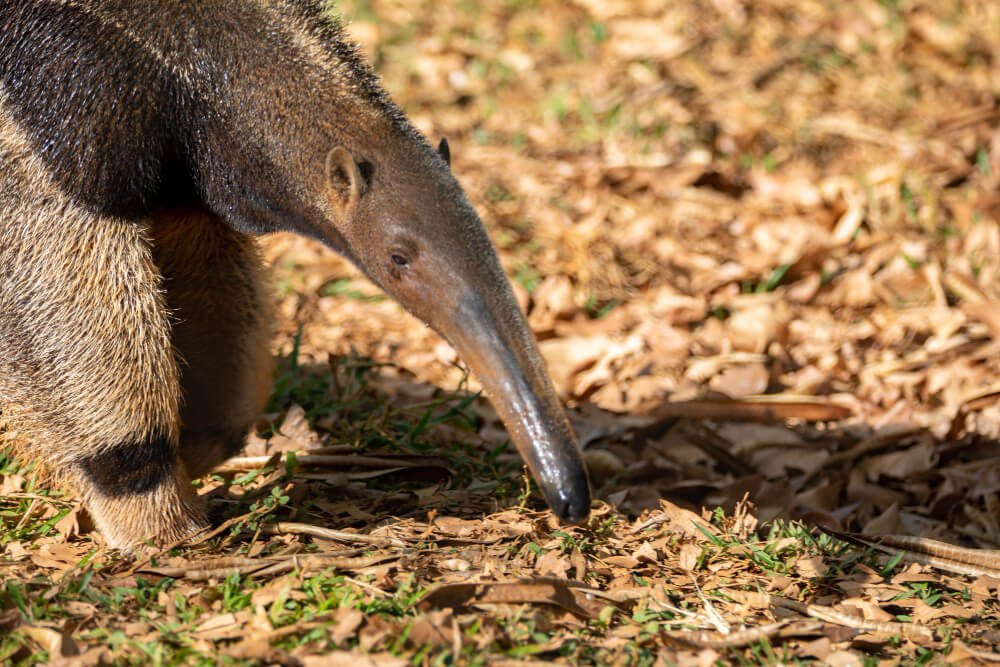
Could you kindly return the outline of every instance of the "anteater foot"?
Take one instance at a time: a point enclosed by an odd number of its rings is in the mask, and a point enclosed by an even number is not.
[[[186,470],[176,457],[168,441],[153,438],[138,446],[121,446],[111,448],[80,462],[79,486],[97,527],[111,547],[130,550],[140,543],[149,542],[161,547],[186,538],[207,526],[204,505],[191,486]]]
[[[204,506],[188,482],[175,478],[148,492],[113,498],[88,494],[87,507],[94,519],[96,526],[111,547],[131,551],[143,543],[151,543],[158,547],[164,547],[191,536],[208,526]]]

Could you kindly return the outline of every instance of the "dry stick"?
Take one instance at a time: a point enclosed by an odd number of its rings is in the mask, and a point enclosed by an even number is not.
[[[705,616],[709,622],[713,625],[720,634],[727,636],[731,634],[729,625],[704,594],[698,584],[697,579],[693,573],[689,573],[697,595],[705,610]]]
[[[677,633],[666,633],[666,637],[679,643],[696,648],[709,648],[721,651],[733,648],[742,648],[761,640],[815,633],[821,629],[822,624],[814,621],[794,621],[790,619],[785,619],[775,623],[756,627],[726,635],[712,632],[700,631]]]
[[[649,441],[660,437],[676,424],[680,418],[701,419],[724,419],[769,423],[792,419],[800,419],[808,421],[829,421],[846,418],[852,414],[851,408],[828,401],[803,397],[767,396],[756,396],[741,400],[721,400],[705,399],[663,403],[645,413],[655,421],[647,425],[632,430],[631,448],[639,450]],[[746,467],[745,463],[730,462],[738,468]]]
[[[216,528],[208,532],[208,527],[204,528],[192,535],[177,540],[150,554],[135,564],[129,569],[129,573],[134,573],[150,565],[153,558],[157,557],[183,545],[190,547],[199,545],[223,532],[239,522],[265,514],[276,507],[262,506],[246,514],[228,519]],[[285,487],[286,492],[291,485]]]
[[[868,632],[877,632],[890,635],[897,635],[912,639],[920,639],[933,642],[934,637],[931,628],[915,623],[883,622],[871,621],[825,606],[807,604],[770,594],[769,599],[772,605],[795,611],[802,614],[830,623]]]
[[[462,640],[462,635],[458,621],[456,617],[452,616],[451,620],[452,638],[452,650],[453,660],[461,656]]]
[[[172,578],[182,578],[200,581],[216,578],[223,578],[232,574],[245,574],[268,566],[269,562],[265,559],[258,559],[235,557],[225,557],[221,558],[190,562],[187,566],[168,566],[152,568],[138,568],[137,571],[150,573]]]
[[[36,499],[32,499],[28,507],[23,514],[15,528],[14,532],[20,531],[29,518],[33,515],[40,500]]]
[[[352,452],[359,452],[367,451],[353,444],[340,444],[338,445],[325,445],[314,449],[310,449],[302,452],[302,454],[319,455],[339,455],[348,454]]]
[[[271,534],[293,533],[310,535],[316,537],[344,542],[364,543],[382,547],[408,548],[408,544],[400,539],[392,537],[381,537],[335,530],[302,523],[288,522],[279,522],[275,524],[269,524],[262,527],[264,533]]]
[[[756,396],[738,400],[723,400],[705,399],[664,403],[648,412],[647,416],[660,421],[681,417],[696,419],[723,419],[771,423],[791,419],[801,419],[807,421],[831,421],[852,416],[852,411],[849,407],[829,401],[802,397],[792,397],[778,396]]]
[[[296,457],[296,465],[310,467],[344,467],[351,466],[377,468],[390,467],[395,468],[420,466],[425,465],[402,459],[393,459],[368,456],[303,454]],[[283,452],[275,463],[273,456],[239,457],[230,459],[212,471],[219,473],[237,472],[248,470],[259,469],[268,465],[280,465],[288,459]]]
[[[998,111],[992,104],[987,104],[982,106],[960,111],[936,120],[934,124],[939,135],[948,132],[953,132],[973,124],[992,120],[997,117]]]
[[[693,444],[727,468],[729,472],[739,476],[745,476],[752,475],[758,472],[754,467],[735,455],[731,453],[732,443],[703,425],[686,429],[685,437]]]
[[[3,495],[3,498],[13,500],[35,500],[57,504],[72,506],[74,501],[31,493],[14,492]]]
[[[1000,550],[969,549],[930,539],[901,535],[888,535],[875,538],[858,537],[874,548],[893,555],[898,551],[902,552],[904,560],[926,564],[953,572],[975,576],[988,575],[1000,579]]]
[[[842,462],[851,461],[870,453],[886,447],[897,441],[927,431],[922,427],[904,427],[897,429],[893,429],[874,435],[859,442],[846,451],[837,452],[828,457],[823,463],[823,467],[808,478],[810,482],[821,470]]]
[[[941,140],[921,140],[901,132],[895,132],[858,122],[838,114],[828,114],[812,119],[810,129],[818,134],[832,134],[885,146],[893,146],[902,153],[929,155],[946,162],[950,166],[962,168],[967,163],[956,148]]]
[[[927,538],[899,535],[872,536],[838,531],[816,524],[820,529],[834,537],[865,547],[869,547],[893,556],[900,552],[902,560],[929,565],[946,571],[973,576],[987,575],[1000,579],[1000,550],[970,549]]]
[[[269,561],[265,559],[248,559],[234,558],[211,559],[208,563],[214,565],[210,567],[171,567],[143,568],[141,571],[177,579],[182,578],[197,581],[203,581],[216,578],[220,579],[235,574],[248,574],[269,566]],[[203,565],[205,561],[192,563],[195,566]],[[219,561],[230,561],[224,564],[219,563]]]
[[[198,569],[206,571],[211,570],[217,570],[252,567],[266,565],[275,557],[256,558],[240,556],[222,556],[220,557],[188,561],[187,567],[172,567],[166,566],[154,568],[156,571],[171,570],[186,570],[194,566]]]
[[[171,578],[182,578],[198,581],[220,578],[235,574],[257,577],[270,576],[296,570],[302,570],[331,567],[346,570],[359,569],[400,557],[401,554],[384,554],[359,558],[354,558],[323,554],[298,554],[282,558],[267,557],[263,558],[251,558],[229,557],[205,560],[190,564],[198,567],[166,567],[150,568],[143,571]]]
[[[944,363],[960,356],[974,354],[977,349],[993,346],[994,340],[989,336],[958,343],[949,348],[931,353],[926,353],[922,350],[909,356],[909,358],[885,362],[866,369],[865,374],[877,378],[881,378],[893,373],[913,371]]]
[[[816,621],[793,621],[789,619],[727,635],[702,631],[666,635],[670,638],[689,645],[720,650],[731,648],[741,648],[762,639],[772,639],[776,637],[787,637],[818,632],[822,627],[822,621],[867,632],[876,632],[891,635],[897,635],[912,639],[934,641],[933,633],[928,627],[910,623],[886,623],[869,621],[826,607],[805,604],[772,596],[777,606],[789,608],[817,619]]]
[[[185,544],[189,547],[196,546],[220,534],[234,525],[244,521],[264,515],[276,507],[262,506],[246,514],[231,518],[225,521],[216,528],[201,536],[197,534],[178,542],[162,551],[168,551],[172,548]]]
[[[362,588],[366,589],[383,597],[391,597],[391,594],[373,585],[345,575],[343,579],[352,583]]]
[[[678,616],[686,618],[690,620],[692,624],[707,625],[711,623],[701,612],[693,612],[662,602],[657,601],[653,598],[650,598],[646,601],[647,607],[655,611],[668,611]],[[625,598],[628,600],[634,600],[640,598]]]
[[[354,558],[332,557],[326,557],[322,554],[316,554],[296,555],[284,561],[276,563],[254,573],[251,575],[261,577],[284,573],[295,570],[306,570],[316,568],[326,568],[330,567],[343,570],[355,570],[373,566],[388,560],[397,559],[403,555],[396,553]]]
[[[718,529],[695,513],[685,509],[678,507],[672,513],[662,512],[649,518],[637,527],[631,530],[630,534],[634,536],[638,535],[646,529],[657,525],[661,523],[680,521],[690,522],[694,524],[698,530],[697,537],[700,539],[705,532],[715,535],[721,533]]]
[[[983,392],[971,398],[965,400],[957,409],[946,437],[947,440],[957,440],[964,429],[967,418],[970,414],[981,410],[1000,399],[1000,390],[994,389],[987,392]]]

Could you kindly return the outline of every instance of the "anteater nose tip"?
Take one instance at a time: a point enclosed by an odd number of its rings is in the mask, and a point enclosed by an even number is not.
[[[555,513],[561,521],[570,524],[581,524],[589,518],[590,510],[590,494],[588,489],[585,493],[577,494],[567,498],[563,498],[559,504],[553,508]]]

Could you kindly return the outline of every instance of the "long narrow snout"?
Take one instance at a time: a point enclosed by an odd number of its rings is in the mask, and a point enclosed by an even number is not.
[[[534,340],[512,297],[490,307],[477,295],[467,295],[460,303],[445,333],[485,389],[553,512],[563,521],[577,524],[589,516],[591,496],[588,476],[579,445],[572,431],[560,401],[553,388]]]
[[[553,512],[564,521],[576,523],[588,517],[592,495],[582,453],[495,250],[479,218],[441,158],[424,145],[413,146],[412,136],[399,138],[392,150],[397,159],[383,171],[389,172],[360,188],[365,179],[347,151],[334,149],[327,161],[329,180],[349,192],[348,217],[355,216],[348,239],[354,262],[403,306],[449,340],[485,389]],[[392,183],[380,196],[380,184]]]

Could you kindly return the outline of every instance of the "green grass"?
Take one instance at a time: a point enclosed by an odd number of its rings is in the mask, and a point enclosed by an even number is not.
[[[483,455],[475,426],[477,418],[470,408],[477,395],[462,390],[437,392],[430,400],[397,408],[391,397],[377,393],[368,381],[385,366],[363,357],[344,357],[331,368],[304,367],[298,363],[296,350],[279,364],[269,408],[279,411],[294,403],[302,406],[312,424],[335,414],[330,442],[444,457],[450,461],[451,487],[462,488],[478,479],[494,480],[497,494],[518,493],[518,489],[499,481],[520,476],[519,465],[497,463],[497,455],[507,449],[506,443]],[[94,605],[99,613],[109,619],[143,620],[154,625],[160,635],[154,641],[141,641],[122,632],[115,623],[75,635],[77,641],[108,644],[122,664],[214,664],[218,656],[199,649],[191,634],[200,622],[220,612],[237,612],[250,608],[253,595],[263,584],[237,575],[201,588],[197,595],[178,595],[178,589],[191,589],[168,578],[157,581],[138,575],[130,585],[108,585],[103,572],[115,568],[118,558],[90,560],[97,552],[96,546],[78,566],[60,578],[37,575],[27,580],[7,579],[0,586],[0,614],[14,610],[29,624],[60,625],[71,618],[64,610],[76,603]],[[303,578],[293,594],[274,602],[268,616],[276,628],[308,622],[338,609],[349,608],[386,619],[416,618],[414,604],[426,591],[405,581],[390,595],[376,596],[331,569]],[[34,541],[55,535],[54,524],[69,512],[70,502],[59,492],[36,487],[31,470],[8,456],[0,456],[0,473],[26,475],[22,493],[0,499],[0,547],[14,541],[24,542],[29,551],[37,547]],[[233,516],[259,509],[260,514],[235,526],[212,542],[217,547],[236,539],[234,555],[247,551],[238,537],[254,534],[262,524],[291,519],[306,519],[310,502],[293,507],[280,485],[294,476],[294,459],[284,474],[264,488],[258,486],[276,471],[271,466],[239,475],[225,482],[228,488],[243,489],[240,500],[226,511]],[[18,630],[0,638],[0,661],[17,665],[44,662],[51,657],[43,652],[27,652],[28,636]],[[290,651],[302,644],[320,642],[322,650],[338,649],[316,632],[282,638],[273,646]],[[413,487],[411,482],[390,481],[384,487],[374,480],[370,486],[391,491]],[[445,447],[436,431],[447,426],[450,435],[468,433],[468,439],[450,437]],[[427,647],[422,652],[425,657],[450,660],[448,652],[432,651]],[[408,645],[403,635],[388,650],[399,653]],[[164,599],[171,599],[176,616],[167,621]],[[48,506],[47,517],[34,508]],[[352,648],[355,643],[352,639],[339,648]],[[177,549],[170,556],[191,555]],[[475,658],[471,649],[462,659]]]

